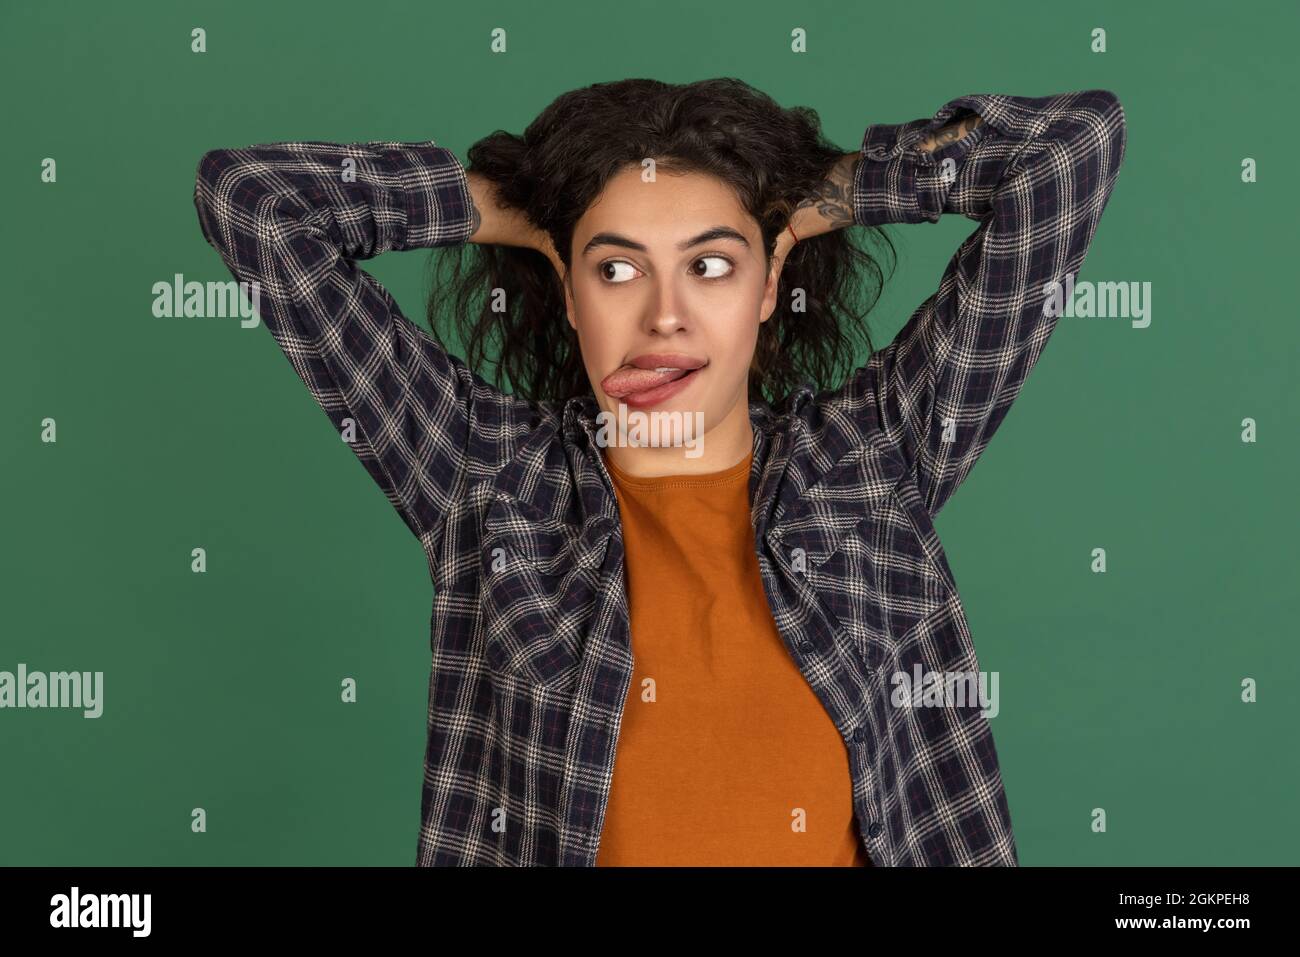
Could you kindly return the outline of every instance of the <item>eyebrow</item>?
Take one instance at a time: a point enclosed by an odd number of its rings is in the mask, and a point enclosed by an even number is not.
[[[733,228],[722,226],[715,226],[692,238],[679,243],[677,248],[684,251],[692,247],[723,238],[738,241],[748,249],[749,244],[745,237]],[[646,252],[648,248],[642,244],[620,234],[608,232],[601,232],[592,237],[583,248],[581,255],[585,255],[596,247],[604,245],[613,246]]]

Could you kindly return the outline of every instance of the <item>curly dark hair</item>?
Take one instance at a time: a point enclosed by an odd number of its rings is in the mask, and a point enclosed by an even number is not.
[[[831,169],[846,152],[823,138],[818,113],[810,107],[782,108],[771,97],[732,77],[679,84],[637,78],[596,84],[560,95],[518,136],[498,129],[469,147],[467,168],[493,182],[501,201],[520,209],[536,227],[547,232],[567,268],[574,225],[616,174],[650,156],[661,171],[709,173],[732,187],[741,205],[760,224],[769,266],[776,240],[800,201],[818,196]],[[563,284],[545,255],[529,248],[467,243],[433,250],[428,318],[435,337],[446,347],[440,328],[443,323],[464,342],[466,362],[475,371],[494,365],[493,381],[527,400],[560,402],[592,391],[580,355],[576,335],[566,320]],[[825,389],[853,370],[860,341],[873,351],[865,320],[887,278],[865,240],[885,249],[892,273],[896,255],[887,235],[879,227],[835,230],[796,243],[784,264],[775,311],[760,328],[749,379],[749,395],[776,404],[807,378]],[[503,289],[507,312],[492,311],[489,290]],[[804,312],[791,309],[793,289],[805,290]]]

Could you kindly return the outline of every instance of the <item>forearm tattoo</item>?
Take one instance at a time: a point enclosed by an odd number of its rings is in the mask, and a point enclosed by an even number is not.
[[[930,153],[937,149],[956,142],[982,123],[982,119],[979,115],[972,113],[952,122],[940,129],[918,144],[917,148],[923,152]]]
[[[846,154],[838,160],[822,184],[820,192],[815,196],[804,200],[797,205],[796,212],[812,206],[828,224],[831,230],[853,225],[854,219],[853,190],[856,165],[861,158],[859,153]]]
[[[861,153],[849,153],[840,158],[823,181],[818,194],[800,202],[791,216],[812,207],[825,222],[829,230],[855,225],[853,196],[856,170],[861,158]],[[918,150],[930,153],[939,148],[956,142],[983,122],[980,116],[972,112],[956,118],[918,144]]]

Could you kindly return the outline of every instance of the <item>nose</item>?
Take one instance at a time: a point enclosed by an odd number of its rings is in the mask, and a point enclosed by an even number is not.
[[[684,300],[675,284],[678,276],[660,274],[656,279],[653,286],[653,293],[647,305],[643,325],[646,333],[667,336],[686,327],[685,308]]]

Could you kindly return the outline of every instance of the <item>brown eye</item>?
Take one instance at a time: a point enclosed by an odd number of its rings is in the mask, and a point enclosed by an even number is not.
[[[614,283],[621,283],[629,280],[634,277],[625,273],[620,278],[616,267],[621,267],[632,272],[636,271],[630,264],[623,261],[607,261],[600,264],[601,275],[607,281]]]
[[[694,262],[693,267],[712,262],[721,266],[714,266],[712,272],[706,264],[703,274],[697,268],[696,273],[700,278],[711,279],[720,279],[730,274],[734,267],[730,260],[721,256],[704,256]]]

